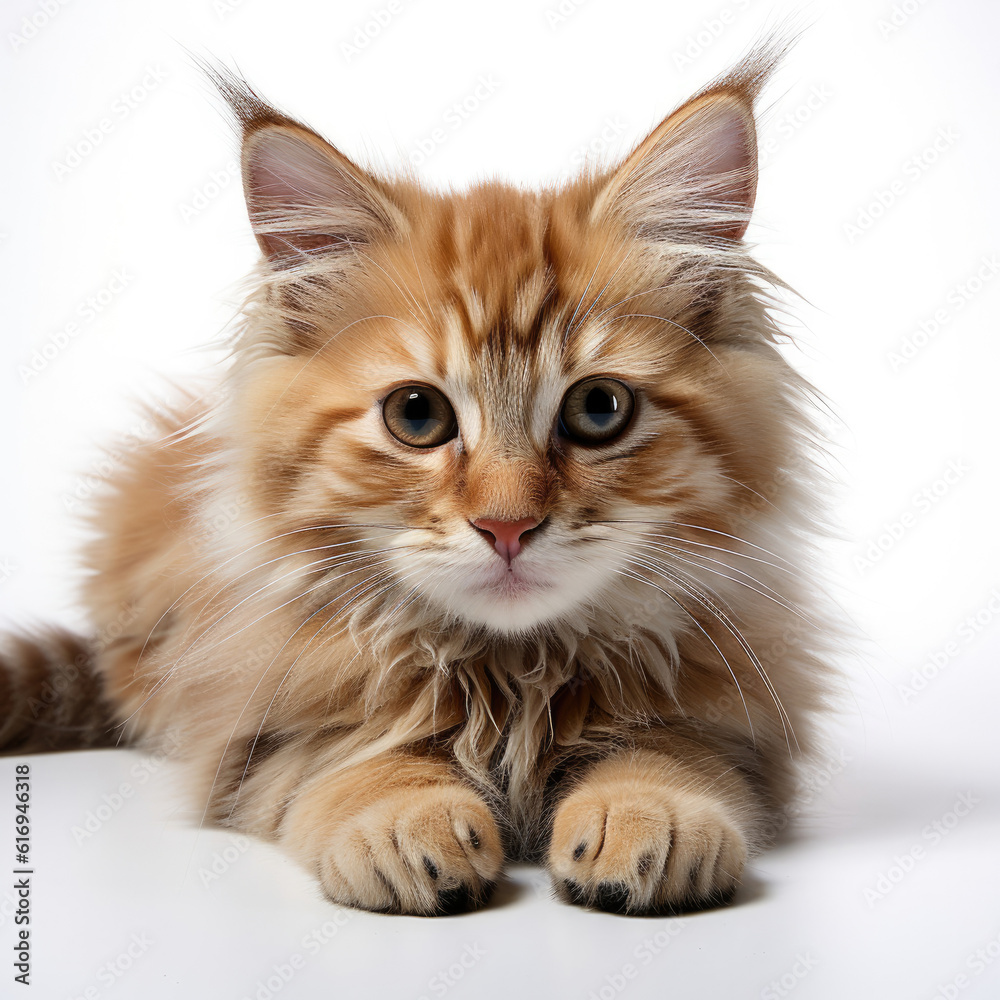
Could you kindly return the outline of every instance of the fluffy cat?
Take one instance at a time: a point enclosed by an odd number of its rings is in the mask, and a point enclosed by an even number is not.
[[[197,815],[274,842],[311,871],[332,901],[380,911],[432,915],[481,905],[510,858],[543,862],[568,901],[626,913],[677,912],[730,900],[748,860],[782,827],[797,758],[811,748],[811,721],[825,698],[823,632],[814,625],[817,600],[802,568],[812,526],[813,443],[808,388],[780,355],[769,290],[778,280],[752,258],[744,239],[757,185],[754,103],[777,55],[765,45],[674,111],[615,167],[589,170],[563,186],[529,192],[494,180],[448,195],[360,168],[310,129],[272,107],[230,73],[214,75],[241,128],[244,194],[262,258],[218,393],[155,418],[159,438],[132,450],[93,509],[85,598],[94,634],[88,641],[58,629],[7,637],[2,657],[0,746],[8,753],[124,743],[175,747]]]

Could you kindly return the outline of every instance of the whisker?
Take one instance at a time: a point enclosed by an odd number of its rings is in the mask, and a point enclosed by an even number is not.
[[[715,545],[686,538],[682,536],[660,531],[632,531],[626,528],[621,528],[618,524],[610,523],[611,527],[636,536],[650,536],[664,539],[674,543],[704,548],[760,563],[793,577],[797,576],[791,569],[763,558],[722,546]],[[592,523],[607,523],[605,522],[588,522]],[[696,553],[687,553],[693,555]]]
[[[780,514],[784,514],[784,512],[768,498],[745,483],[732,477],[721,473],[717,473],[723,478],[729,481],[753,494],[762,500]]]
[[[628,559],[634,565],[641,565],[679,587],[717,618],[733,636],[744,650],[768,691],[778,710],[790,754],[792,749],[788,740],[789,732],[798,747],[798,742],[792,730],[791,721],[763,665],[742,633],[722,610],[696,586],[688,585],[669,572],[669,568],[656,566],[640,559]]]
[[[280,605],[265,612],[257,618],[207,648],[204,652],[209,652],[223,645],[247,629],[251,628],[267,617],[300,600],[307,595],[349,575],[353,570],[330,579],[325,574],[311,587]],[[236,604],[208,626],[177,658],[178,662],[214,628],[246,602],[272,585],[267,584]],[[337,568],[362,562],[373,556],[400,550],[406,546],[398,546],[357,554],[352,554],[341,562],[331,564],[330,569]],[[341,559],[344,553],[316,561],[309,566],[319,565],[330,560]],[[385,559],[374,565],[384,565],[392,561]],[[293,576],[297,571],[293,571],[285,576]]]
[[[725,366],[703,339],[682,325],[666,317],[654,314],[640,313],[624,313],[613,316],[607,323],[629,318],[647,318],[662,321],[684,332],[705,349],[728,376],[728,371]]]
[[[235,560],[245,556],[247,552],[285,537],[303,532],[350,527],[377,527],[394,529],[398,526],[358,523],[360,524],[337,524],[303,527],[288,531],[258,542],[236,553],[215,567],[192,584],[177,598],[173,601],[153,625],[139,653],[140,660],[157,627],[172,610],[193,590],[210,577]],[[239,575],[233,579],[237,580],[258,570],[259,566]],[[272,561],[288,557],[283,555]],[[406,526],[399,530],[409,530]],[[219,590],[213,597],[218,596]]]
[[[408,232],[407,236],[410,252],[423,294],[423,302],[430,302],[422,277],[419,265],[416,258],[412,242],[412,234]],[[427,314],[421,301],[413,297],[425,321],[432,327],[431,319]]]
[[[184,656],[201,641],[208,632],[237,608],[233,607],[219,618],[213,622],[175,658],[169,669],[154,683],[146,697],[133,713],[119,725],[123,727],[137,714],[164,685],[175,672]],[[292,604],[318,589],[336,581],[350,575],[353,570],[332,579],[325,576],[314,585],[295,597],[275,608],[269,610],[235,632],[209,647],[207,651],[218,648],[248,628],[252,627],[265,618]],[[317,560],[309,566],[317,565],[340,557],[334,556],[323,560]],[[309,568],[304,567],[284,576],[290,576]],[[264,590],[271,585],[267,585],[256,591],[254,596]],[[387,559],[375,565],[384,565],[392,561]],[[378,553],[370,553],[365,555],[373,555]],[[248,598],[239,603],[244,603]]]
[[[587,521],[593,524],[649,524],[654,525],[687,528],[704,531],[719,535],[755,549],[780,561],[792,568],[792,563],[777,553],[740,537],[729,534],[720,530],[698,525],[675,521],[642,519],[607,519]]]
[[[248,754],[246,764],[237,789],[229,815],[231,817],[238,801],[242,786],[248,772],[252,756],[264,726],[267,717],[282,686],[296,664],[308,649],[310,645],[315,639],[337,616],[342,615],[349,606],[378,584],[373,584],[349,601],[333,615],[326,619],[308,640],[289,666],[281,680],[278,684],[271,699],[262,717]],[[243,713],[249,705],[268,671],[294,636],[304,624],[335,602],[331,601],[312,615],[301,624],[277,652],[258,682],[250,696],[234,727],[233,733],[230,737],[230,742]],[[414,575],[417,571],[405,577],[395,580],[377,592],[372,599],[377,598],[402,582],[410,576]],[[320,644],[319,648],[341,632],[331,636],[327,636]],[[376,578],[371,575],[364,583]],[[418,589],[414,587],[411,591],[411,596]],[[360,648],[351,663],[361,651]],[[223,753],[223,761],[226,753],[225,749]],[[222,762],[220,760],[220,772]]]
[[[641,541],[630,537],[629,541],[647,548],[655,548],[669,552],[678,561],[694,568],[708,572],[748,589],[783,608],[813,627],[818,628],[817,624],[812,621],[793,604],[772,588],[744,570],[699,553],[691,553],[662,542]],[[737,579],[701,563],[693,562],[684,556],[701,559],[729,569],[746,577],[764,589],[762,590],[743,580]]]
[[[331,606],[341,595],[318,609],[301,622],[280,647],[262,673],[243,708],[238,716],[222,753],[218,767],[207,797],[205,809],[201,821],[203,826],[211,805],[211,799],[225,760],[226,755],[242,718],[267,674],[277,661],[281,653],[308,622]],[[249,752],[247,762],[239,784],[241,788],[249,768],[250,758],[263,729],[264,722],[281,686],[290,674],[291,670],[308,648],[309,643],[332,619],[327,619],[319,627],[293,660],[282,679],[279,683],[264,714]],[[234,802],[229,814],[236,808]],[[375,579],[370,576],[368,580]]]
[[[322,343],[306,361],[302,367],[289,381],[260,422],[259,427],[263,427],[274,410],[287,393],[299,376],[316,358],[327,345]],[[361,323],[376,319],[385,319],[392,320],[413,331],[413,328],[397,317],[384,314],[373,314],[360,318],[348,324],[335,333],[331,335],[327,342],[328,343],[345,332],[352,327]]]
[[[601,317],[624,303],[657,291],[661,291],[677,287],[675,282],[645,289],[641,291],[627,296],[620,299],[606,307],[595,318],[595,322],[601,318]]]
[[[144,699],[136,709],[122,722],[117,725],[123,730],[119,736],[119,744],[124,735],[124,728],[131,719],[147,704],[172,676],[177,668],[182,658],[193,646],[197,644],[218,621],[213,622],[191,643],[184,650],[173,662],[163,675],[155,681]],[[295,574],[307,571],[312,567],[337,557],[331,556],[324,559],[314,561],[309,563],[304,567],[300,567],[280,577],[256,591],[253,596]],[[140,652],[139,657],[143,655],[156,626],[154,625]],[[203,609],[225,588],[224,586],[210,598],[203,603]],[[221,617],[225,617],[237,609],[233,608]],[[170,609],[159,618],[157,624],[163,619]],[[202,580],[206,579],[212,574],[207,574]],[[171,607],[176,606],[176,600]]]
[[[696,618],[676,597],[639,574],[622,569],[615,571],[627,577],[652,587],[673,602],[679,609],[683,611],[716,650],[726,667],[737,689],[745,710],[752,743],[756,748],[756,741],[752,722],[747,704],[739,681],[726,656]]]
[[[597,305],[604,293],[630,257],[634,248],[634,243],[627,251],[616,269],[595,298],[585,314],[580,319],[577,327],[582,326],[590,314]],[[575,328],[572,321],[566,333],[567,338]]]
[[[564,347],[568,339],[569,332],[572,328],[577,315],[583,303],[608,249],[608,245],[606,244],[600,256],[589,281],[583,292],[563,335],[562,340]]]
[[[389,272],[377,262],[371,254],[366,253],[355,245],[355,251],[360,259],[363,259],[383,273],[404,298],[409,298],[412,303],[419,305],[416,298],[409,289],[404,290],[395,280]],[[415,321],[417,320],[417,316],[409,306],[406,307]]]

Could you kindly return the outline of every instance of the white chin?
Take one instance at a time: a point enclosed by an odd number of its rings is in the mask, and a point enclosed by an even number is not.
[[[585,561],[532,551],[529,559],[515,562],[512,570],[499,561],[428,567],[423,592],[427,601],[452,617],[473,626],[485,627],[501,636],[517,636],[581,615],[590,618],[589,605],[596,600],[608,600],[612,596],[602,592],[615,577],[616,564],[613,558],[591,557]]]
[[[569,610],[564,601],[559,601],[555,596],[540,590],[534,593],[526,592],[521,596],[505,596],[497,594],[465,594],[452,609],[468,622],[486,626],[500,633],[513,634],[527,631],[544,624]]]
[[[456,587],[447,599],[449,610],[467,622],[485,626],[501,634],[513,635],[531,630],[573,613],[587,596],[591,588],[582,588],[566,581],[536,581],[511,575],[467,588]]]

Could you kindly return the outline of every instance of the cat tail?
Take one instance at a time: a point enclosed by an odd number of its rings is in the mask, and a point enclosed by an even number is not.
[[[96,654],[90,642],[60,627],[47,627],[28,632],[3,634],[0,638],[0,754],[32,753],[114,746],[118,745],[121,730],[104,695],[103,683],[96,669]]]

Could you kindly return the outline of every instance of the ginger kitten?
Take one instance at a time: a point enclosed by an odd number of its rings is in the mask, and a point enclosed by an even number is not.
[[[541,861],[567,900],[623,913],[678,912],[731,899],[748,860],[781,826],[798,756],[811,748],[810,717],[822,704],[823,655],[800,560],[810,529],[808,388],[779,354],[767,289],[776,283],[743,243],[757,184],[754,102],[776,58],[765,46],[675,110],[619,164],[537,192],[491,181],[453,195],[361,169],[309,128],[277,111],[233,75],[214,74],[241,128],[244,195],[263,259],[216,401],[195,398],[172,416],[157,415],[159,439],[135,449],[94,508],[85,597],[97,641],[55,631],[6,638],[0,693],[11,709],[0,730],[5,753],[115,744],[177,744],[196,813],[282,845],[338,903],[398,913],[441,914],[482,904],[510,858]]]

